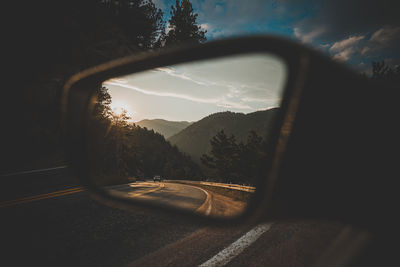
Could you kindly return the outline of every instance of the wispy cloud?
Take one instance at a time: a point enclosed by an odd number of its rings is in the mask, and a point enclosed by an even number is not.
[[[112,81],[108,81],[104,82],[104,84],[117,86],[133,90],[144,94],[157,96],[168,97],[172,97],[179,98],[196,102],[205,103],[217,103],[218,99],[202,98],[194,97],[189,95],[179,94],[171,92],[157,92],[140,88],[129,84]]]
[[[304,32],[298,27],[296,27],[292,30],[294,30],[294,34],[296,38],[300,39],[303,43],[311,43],[315,38],[319,36],[325,32],[325,28],[323,27],[318,27],[314,29],[309,32]]]
[[[158,71],[163,72],[171,76],[176,77],[181,79],[190,81],[195,83],[199,85],[208,85],[209,83],[197,80],[195,78],[191,77],[184,73],[181,73],[170,67],[161,67],[154,70]]]
[[[357,36],[351,36],[343,40],[336,42],[331,46],[329,50],[333,56],[333,59],[341,61],[345,61],[349,60],[351,55],[352,55],[359,50],[358,46],[357,46],[359,42],[365,38],[365,36],[361,35]]]
[[[364,55],[384,49],[391,46],[395,47],[399,47],[400,43],[400,26],[396,27],[392,26],[384,26],[373,33],[371,37],[368,41],[365,47],[362,49],[361,54]]]
[[[241,57],[235,57],[210,61],[198,62],[192,65],[188,64],[163,67],[157,68],[148,72],[106,81],[105,85],[111,88],[119,87],[124,88],[147,95],[162,97],[167,97],[164,99],[159,98],[154,100],[164,103],[179,103],[190,106],[190,102],[177,101],[169,98],[181,99],[205,105],[196,105],[196,107],[202,107],[206,109],[219,110],[234,110],[240,112],[245,112],[254,111],[260,108],[279,105],[285,73],[284,65],[272,57],[261,57],[258,55],[249,55]],[[135,95],[140,98],[146,96]]]
[[[122,84],[126,84],[129,82],[125,79],[119,78],[114,78],[109,80],[108,79],[107,83],[113,82]]]
[[[366,37],[361,35],[359,36],[351,36],[341,41],[337,42],[336,42],[331,46],[330,50],[333,51],[341,51],[346,49],[356,44],[361,40],[365,38]]]
[[[239,109],[251,109],[250,105],[247,105],[227,99],[226,97],[214,98],[203,98],[195,97],[190,95],[174,93],[175,92],[157,92],[137,87],[129,84],[117,82],[112,80],[104,82],[103,84],[116,86],[125,88],[133,90],[144,94],[149,95],[164,97],[170,97],[182,99],[191,101],[199,103],[214,104],[220,107],[232,108]]]

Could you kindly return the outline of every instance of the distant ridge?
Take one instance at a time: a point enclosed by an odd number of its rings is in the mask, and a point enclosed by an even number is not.
[[[272,121],[275,117],[279,108],[272,108],[272,109],[245,114],[241,113],[228,112],[221,112],[212,114],[192,124],[168,139],[171,144],[175,145],[183,152],[191,156],[195,162],[199,163],[201,155],[209,152],[211,148],[210,143],[210,139],[219,131],[223,129],[226,134],[229,135],[233,134],[238,141],[246,142],[249,130],[254,130],[259,135],[263,137],[267,136],[272,125]]]
[[[162,119],[145,119],[135,123],[137,125],[138,125],[143,128],[144,126],[148,129],[153,129],[154,131],[159,133],[163,135],[166,139],[179,132],[190,125],[191,123],[192,122],[182,121],[170,121]]]

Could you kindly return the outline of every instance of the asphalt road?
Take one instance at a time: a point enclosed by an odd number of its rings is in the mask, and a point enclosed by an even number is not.
[[[122,185],[107,187],[107,190],[113,191],[112,193],[117,193],[123,197],[133,198],[152,203],[158,205],[184,209],[192,212],[199,213],[209,216],[219,217],[234,216],[239,214],[244,211],[246,204],[245,202],[238,199],[235,199],[211,192],[198,186],[197,184],[183,184],[181,180],[177,183],[172,181],[160,182],[144,181],[146,182],[138,182]]]
[[[186,209],[194,212],[201,208],[204,203],[207,199],[208,193],[203,189],[193,186],[175,183],[155,182],[147,181],[145,182],[137,182],[128,184],[109,187],[106,189],[119,193],[123,196],[130,198],[134,198],[149,202],[156,204]]]
[[[73,183],[73,178],[65,171],[26,174],[13,177],[13,182],[7,182],[8,187],[7,194],[7,198],[3,197],[2,203],[21,198],[26,200],[1,207],[1,225],[0,229],[1,243],[0,265],[5,266],[143,266],[197,266],[207,262],[244,236],[254,230],[255,225],[244,225],[236,227],[217,228],[186,221],[172,217],[160,217],[150,214],[126,211],[106,206],[90,198],[86,192],[78,190],[79,185]],[[337,223],[307,222],[275,222],[267,227],[253,243],[249,244],[236,256],[229,261],[229,266],[310,266],[335,239],[342,230],[343,226]],[[207,197],[203,192],[192,188],[188,195],[191,199],[189,209],[197,210]],[[168,185],[164,193],[176,191],[180,192],[179,185]],[[162,194],[162,189],[148,194],[149,197]],[[22,193],[18,191],[18,183],[24,189]],[[31,198],[38,195],[48,197]],[[178,199],[186,196],[177,196]],[[61,186],[64,180],[65,186]]]

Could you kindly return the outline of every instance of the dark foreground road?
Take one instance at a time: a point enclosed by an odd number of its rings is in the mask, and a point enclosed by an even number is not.
[[[1,238],[1,266],[121,266],[125,265],[138,266],[197,266],[208,261],[254,228],[249,225],[237,227],[216,228],[192,222],[186,222],[174,217],[158,217],[143,213],[134,213],[106,206],[91,199],[86,192],[80,190],[66,195],[58,194],[54,196],[21,202],[0,208],[1,216],[0,234]],[[273,223],[259,238],[230,261],[228,266],[310,266],[343,229],[342,225],[333,223],[309,222]],[[5,201],[9,201],[13,195],[20,198],[63,190],[62,181],[73,181],[65,171],[38,173],[33,175],[15,176],[9,188]],[[205,196],[197,192],[198,197],[193,198],[191,209],[200,206]],[[77,188],[76,184],[69,182],[64,188]],[[22,193],[12,186],[19,184],[24,189]]]

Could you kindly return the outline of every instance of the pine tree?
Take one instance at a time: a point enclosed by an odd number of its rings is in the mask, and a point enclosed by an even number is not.
[[[202,163],[209,168],[216,170],[219,179],[225,182],[229,181],[233,181],[237,179],[237,171],[236,169],[239,157],[239,147],[236,142],[236,138],[232,135],[229,137],[225,134],[224,130],[220,130],[210,141],[211,147],[210,155],[204,154],[201,158]]]
[[[152,48],[165,27],[165,22],[163,18],[163,12],[155,6],[152,0],[109,0],[107,1],[101,1],[101,9],[102,14],[101,19],[107,21],[107,19],[112,23],[116,23],[125,34],[130,41],[130,45],[139,50],[146,50]],[[117,34],[118,32],[111,34]]]
[[[225,182],[232,182],[250,184],[254,184],[266,174],[267,150],[267,144],[260,135],[259,137],[255,131],[250,131],[246,143],[236,143],[236,138],[232,134],[229,138],[222,129],[210,140],[211,150],[209,154],[203,154],[200,161],[208,168],[215,172],[214,176],[217,175],[220,181]]]
[[[182,43],[201,43],[207,40],[205,36],[206,30],[202,30],[200,25],[199,27],[196,22],[198,14],[193,12],[193,7],[189,0],[183,0],[180,3],[180,0],[176,0],[175,6],[171,6],[171,18],[169,21],[169,31],[165,34],[164,41],[164,45],[167,46],[176,45]]]

